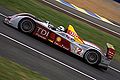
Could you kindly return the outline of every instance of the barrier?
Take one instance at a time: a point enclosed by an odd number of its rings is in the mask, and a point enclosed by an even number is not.
[[[74,9],[88,15],[95,18],[103,21],[111,24],[113,25],[115,24],[110,21],[98,15],[97,14],[84,9],[80,8],[73,4],[67,2],[63,0],[55,0],[58,2],[66,6]]]

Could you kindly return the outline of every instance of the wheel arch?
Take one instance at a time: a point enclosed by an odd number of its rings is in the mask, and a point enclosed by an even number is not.
[[[32,21],[36,28],[36,24],[35,20],[30,17],[24,17],[20,19],[18,23],[18,29],[21,30],[20,25],[21,21],[25,19],[28,19]],[[34,31],[34,30],[33,29],[33,31]]]
[[[34,19],[33,19],[30,17],[24,17],[20,19],[18,23],[18,29],[19,27],[20,22],[24,19],[29,19],[33,21],[36,26]]]

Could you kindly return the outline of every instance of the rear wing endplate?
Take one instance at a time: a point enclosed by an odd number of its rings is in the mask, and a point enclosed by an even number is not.
[[[107,50],[106,57],[111,60],[112,60],[115,54],[115,49],[113,45],[109,43],[105,44],[107,45]]]

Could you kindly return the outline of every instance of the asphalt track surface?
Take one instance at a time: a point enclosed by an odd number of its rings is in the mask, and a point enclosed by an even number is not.
[[[120,26],[118,25],[112,25],[103,21],[100,20],[92,17],[83,13],[80,12],[71,8],[65,6],[58,2],[54,0],[42,0],[41,2],[45,3],[53,8],[61,11],[79,20],[85,21],[86,22],[95,27],[107,32],[111,34],[120,38]],[[51,5],[51,3],[53,4],[55,5]],[[69,24],[69,21],[68,22]]]
[[[92,79],[71,69],[56,62],[42,55],[41,55],[34,51],[21,45],[17,43],[12,41],[13,40],[8,39],[3,36],[0,35],[0,56],[2,56],[10,59],[11,60],[16,62],[28,68],[38,72],[44,76],[48,77],[51,80],[92,80]],[[56,59],[70,66],[75,69],[88,75],[95,79],[100,80],[120,80],[120,73],[113,70],[109,68],[107,71],[103,71],[94,67],[91,66],[83,62],[82,60],[75,57],[71,57],[71,55],[67,55],[67,52],[66,54],[46,44],[45,43],[33,38],[30,36],[24,34],[4,24],[3,23],[3,19],[4,19],[1,15],[0,18],[0,33],[2,33],[9,36],[14,39],[23,43],[39,51]],[[16,13],[7,10],[1,7],[0,8],[0,12],[6,15],[11,15]],[[111,66],[117,68],[119,71],[120,69],[120,65],[117,63],[112,61]]]

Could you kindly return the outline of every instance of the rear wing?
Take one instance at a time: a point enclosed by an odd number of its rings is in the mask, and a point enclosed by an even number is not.
[[[107,50],[106,57],[111,60],[112,60],[115,54],[115,50],[114,46],[109,43],[105,44],[107,45]]]

